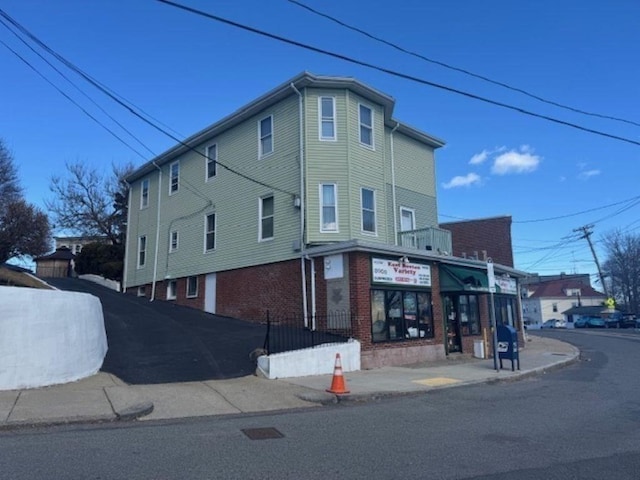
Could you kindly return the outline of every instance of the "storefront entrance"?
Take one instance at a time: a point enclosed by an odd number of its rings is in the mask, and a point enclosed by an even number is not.
[[[443,297],[443,304],[445,316],[445,343],[446,353],[448,354],[462,351],[462,347],[460,327],[460,320],[455,296],[445,294]]]

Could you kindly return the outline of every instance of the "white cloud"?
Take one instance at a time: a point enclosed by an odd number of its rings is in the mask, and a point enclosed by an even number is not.
[[[512,150],[502,153],[495,158],[492,168],[492,173],[498,175],[515,174],[532,172],[536,170],[541,160],[540,156],[534,154],[533,149],[527,145],[522,145],[519,150]]]
[[[467,187],[481,182],[481,177],[474,173],[470,173],[465,176],[456,176],[452,178],[449,182],[443,184],[443,188],[447,189],[461,187]]]
[[[490,152],[486,149],[481,152],[473,155],[470,160],[469,164],[475,165],[483,163],[489,156],[491,152]]]
[[[582,179],[589,179],[590,177],[597,176],[601,174],[601,171],[597,169],[590,169],[592,170],[588,170],[580,172],[579,177]]]

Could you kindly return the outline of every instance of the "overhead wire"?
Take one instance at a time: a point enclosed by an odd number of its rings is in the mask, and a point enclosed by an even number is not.
[[[417,77],[351,57],[343,54],[337,53],[255,28],[191,7],[168,0],[154,0],[160,3],[212,20],[222,23],[294,46],[338,59],[384,73],[389,75],[432,87],[480,101],[489,104],[530,116],[600,136],[639,146],[640,142],[632,139],[594,129],[546,115],[533,112],[529,110],[458,89]]]
[[[617,121],[637,126],[640,126],[639,122],[609,115],[592,112],[570,106],[562,103],[547,99],[523,89],[470,71],[423,55],[359,28],[324,12],[322,12],[298,0],[287,0],[287,1],[316,15],[329,20],[343,27],[365,36],[377,42],[384,44],[401,52],[431,63],[484,81],[519,93],[541,102],[584,115]]]
[[[207,158],[206,154],[193,147],[147,118],[142,114],[138,112],[139,108],[134,105],[123,101],[109,89],[105,87],[100,83],[87,74],[81,69],[51,48],[18,22],[0,8],[0,15],[6,19],[31,39],[61,62],[114,101],[147,124],[170,138],[182,146],[202,157]],[[293,196],[296,194],[254,178],[231,167],[221,162],[216,160],[217,165],[235,175],[266,188]]]

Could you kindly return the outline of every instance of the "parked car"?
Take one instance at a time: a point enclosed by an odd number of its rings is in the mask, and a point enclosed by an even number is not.
[[[605,322],[602,318],[596,317],[581,317],[574,322],[574,328],[605,328]]]
[[[640,328],[640,319],[635,316],[637,315],[629,314],[624,314],[620,320],[619,324],[620,328]]]
[[[546,321],[542,324],[540,328],[544,329],[547,328],[566,328],[566,321],[559,319],[551,319]]]
[[[604,319],[606,329],[607,328],[621,328],[622,318],[620,317],[610,317]]]

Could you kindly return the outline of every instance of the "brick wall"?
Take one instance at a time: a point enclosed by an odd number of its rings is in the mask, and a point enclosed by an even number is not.
[[[470,257],[477,254],[479,260],[484,260],[483,251],[496,263],[512,267],[514,266],[511,233],[511,226],[512,220],[510,216],[490,218],[458,222],[441,223],[438,227],[450,231],[452,235],[452,243],[453,255],[460,257],[465,256]]]

